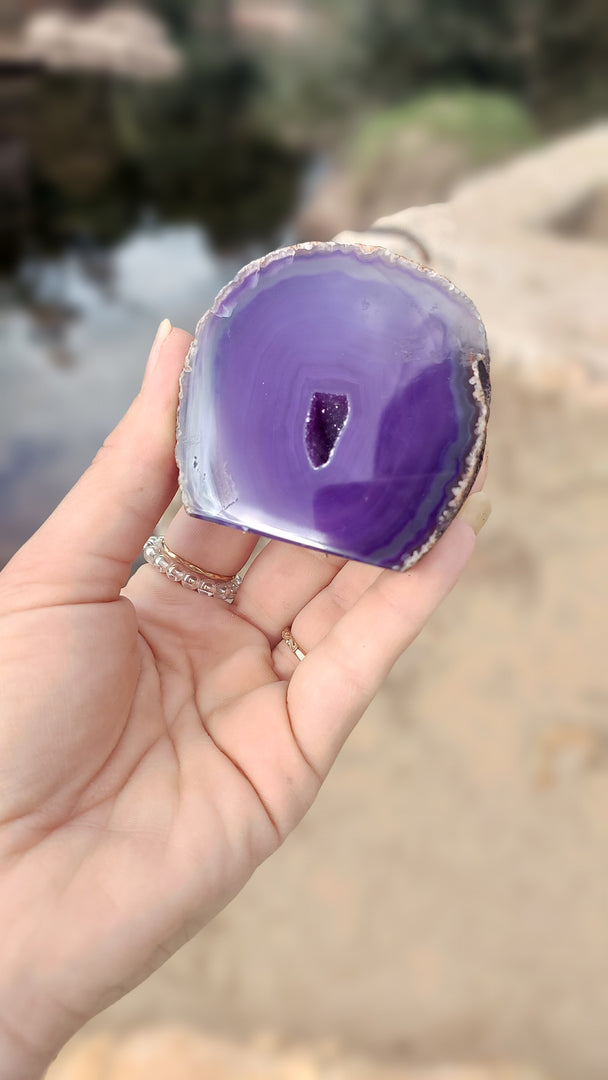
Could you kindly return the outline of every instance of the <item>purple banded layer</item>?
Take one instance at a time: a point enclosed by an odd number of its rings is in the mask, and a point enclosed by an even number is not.
[[[178,424],[177,458],[183,502],[189,514],[384,567],[406,569],[431,547],[461,507],[479,468],[484,448],[489,401],[488,351],[483,324],[471,301],[444,277],[384,249],[334,243],[316,243],[284,248],[246,266],[221,292],[199,323],[182,376]]]

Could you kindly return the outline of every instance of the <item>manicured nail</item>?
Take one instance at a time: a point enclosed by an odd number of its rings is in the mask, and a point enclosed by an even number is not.
[[[150,352],[147,367],[147,373],[153,369],[159,356],[163,343],[168,337],[172,330],[172,324],[168,318],[164,318],[159,324]]]
[[[492,507],[491,502],[486,493],[482,491],[469,496],[459,513],[458,517],[466,523],[471,526],[476,535],[480,532],[490,516]]]

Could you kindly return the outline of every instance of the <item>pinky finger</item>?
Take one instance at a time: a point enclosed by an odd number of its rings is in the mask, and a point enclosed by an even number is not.
[[[454,586],[474,550],[475,536],[473,528],[463,520],[457,519],[429,553],[410,570],[401,574],[390,570],[384,571],[296,669],[289,684],[288,705],[294,733],[307,758],[322,776],[326,774],[342,745],[399,656],[416,638],[435,609]]]

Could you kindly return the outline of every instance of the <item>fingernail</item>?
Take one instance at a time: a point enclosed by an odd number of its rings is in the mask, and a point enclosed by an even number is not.
[[[150,352],[146,371],[149,372],[154,368],[164,342],[172,331],[172,324],[168,318],[164,318],[160,323],[157,330]]]
[[[458,515],[458,517],[466,523],[471,526],[476,535],[480,532],[490,516],[492,508],[490,499],[485,492],[478,492],[468,497]]]

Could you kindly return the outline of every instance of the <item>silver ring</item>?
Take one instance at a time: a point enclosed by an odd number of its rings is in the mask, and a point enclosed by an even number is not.
[[[282,630],[282,639],[288,647],[297,658],[300,661],[304,660],[306,655],[305,651],[300,646],[291,633],[291,628],[288,627]]]
[[[143,547],[143,555],[146,562],[167,576],[170,580],[180,584],[185,588],[206,595],[219,598],[230,604],[233,602],[237,591],[242,582],[240,575],[223,575],[203,569],[179,556],[166,545],[164,536],[151,535]]]

